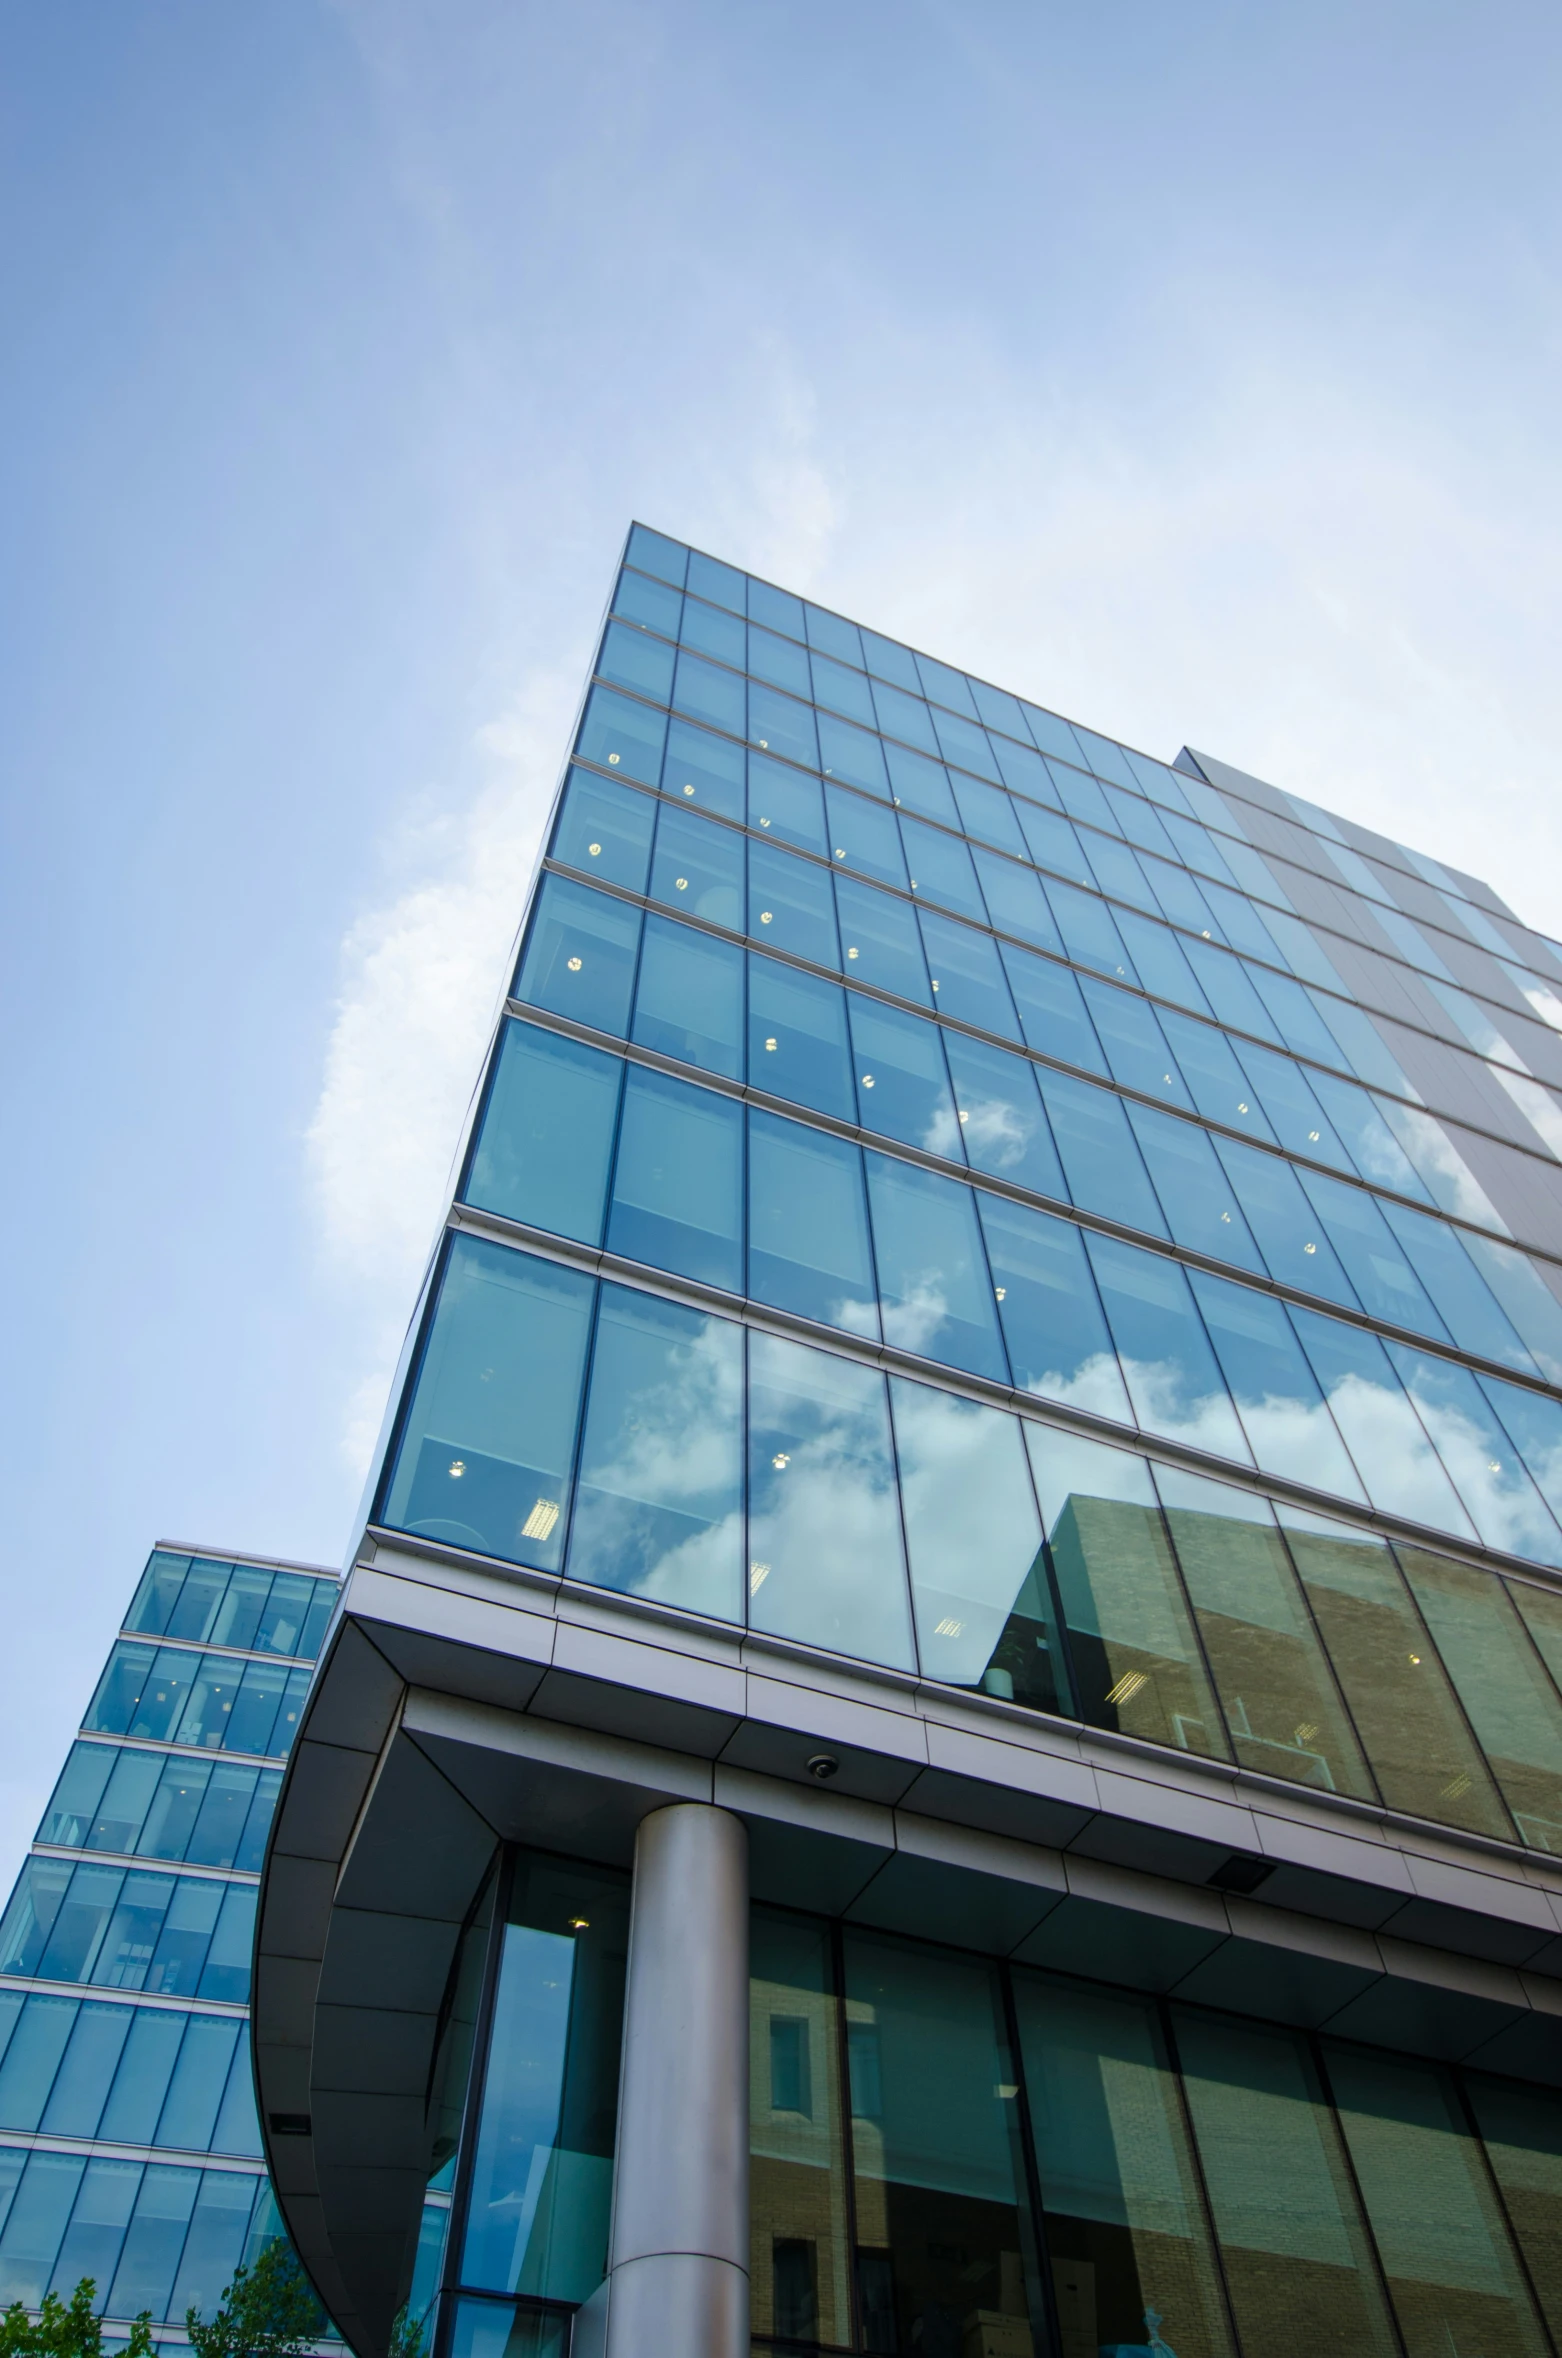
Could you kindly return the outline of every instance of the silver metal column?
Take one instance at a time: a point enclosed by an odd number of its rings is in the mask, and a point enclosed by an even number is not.
[[[653,1812],[640,1825],[636,1847],[608,2284],[605,2288],[606,2358],[749,2358],[748,1880],[746,1831],[740,1819],[712,1805],[677,1804]]]

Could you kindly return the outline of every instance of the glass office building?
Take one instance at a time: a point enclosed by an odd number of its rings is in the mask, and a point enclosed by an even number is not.
[[[247,2031],[257,1878],[285,1761],[339,1587],[337,1576],[309,1568],[159,1545],[149,1559],[0,1923],[0,2303],[37,2307],[49,2289],[67,2300],[82,2276],[94,2278],[112,2344],[149,2311],[159,2341],[182,2344],[185,2309],[213,2312],[236,2264],[282,2230],[261,2154]]]
[[[637,525],[617,576],[338,1621],[287,1773],[262,1883],[255,2032],[263,2131],[287,2223],[353,2348],[379,2354],[416,2268],[425,2188],[448,2190],[438,2358],[892,2351],[917,2358],[1258,2358],[1285,2348],[1495,2358],[1562,2350],[1562,957],[1480,883],[1200,753],[1156,760]]]

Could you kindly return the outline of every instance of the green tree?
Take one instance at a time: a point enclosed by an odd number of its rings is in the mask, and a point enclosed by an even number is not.
[[[204,2322],[196,2308],[187,2309],[185,2322],[197,2358],[298,2358],[323,2332],[328,2321],[288,2241],[276,2236],[262,2248],[252,2265],[238,2265],[210,2322]]]
[[[0,2358],[102,2358],[102,2317],[95,2313],[96,2284],[92,2278],[81,2279],[67,2304],[52,2292],[45,2295],[39,2316],[35,2317],[20,2303],[14,2303],[0,2315]],[[127,2358],[153,2358],[149,2312],[143,2312],[132,2325]]]
[[[423,2322],[409,2314],[409,2308],[404,2305],[398,2312],[393,2322],[388,2358],[424,2358],[426,2340]]]

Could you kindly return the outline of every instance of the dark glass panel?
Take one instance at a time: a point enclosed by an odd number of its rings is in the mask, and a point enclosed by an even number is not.
[[[756,1299],[877,1340],[879,1325],[864,1194],[861,1151],[854,1145],[753,1108],[749,1112],[749,1292]]]
[[[642,922],[639,910],[560,877],[548,876],[542,879],[515,988],[516,997],[622,1038],[626,1034]]]
[[[1541,2309],[1554,2341],[1562,2337],[1562,2112],[1554,2093],[1467,2071],[1463,2080],[1489,2162]]]
[[[874,1247],[885,1339],[902,1348],[1004,1383],[1008,1377],[972,1190],[957,1181],[872,1152],[865,1156]]]
[[[737,1292],[742,1291],[742,1107],[737,1101],[658,1072],[632,1066],[628,1070],[607,1231],[609,1251]]]
[[[638,1044],[735,1080],[742,1076],[744,953],[740,948],[652,914],[647,919],[631,1035]]]
[[[831,1991],[827,1929],[821,1924],[755,1907],[751,1921],[751,1992],[750,2183],[752,2328],[757,2333],[842,2346],[850,2344],[849,2247],[838,2061],[839,2009]]]
[[[1129,1424],[1133,1419],[1079,1230],[1071,1223],[982,1192],[977,1198],[1014,1384],[1023,1390]]]
[[[595,1048],[513,1020],[504,1025],[489,1095],[463,1192],[465,1200],[501,1215],[591,1244],[599,1243],[623,1067],[622,1061]]]
[[[1504,1584],[1489,1573],[1403,1545],[1395,1551],[1483,1752],[1524,1840],[1531,1848],[1562,1853],[1562,1700],[1530,1640]]]
[[[855,1119],[855,1099],[847,1028],[845,995],[838,986],[763,957],[751,956],[748,965],[748,1077],[750,1085],[850,1123]]]
[[[944,1048],[954,1090],[964,1149],[971,1168],[999,1176],[1036,1192],[1066,1201],[1067,1191],[1037,1087],[1034,1069],[1027,1060],[950,1030],[944,1034]]]

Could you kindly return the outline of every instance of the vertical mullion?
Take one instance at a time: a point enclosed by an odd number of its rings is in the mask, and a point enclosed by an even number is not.
[[[1234,2350],[1242,2352],[1243,2344],[1203,2158],[1187,2098],[1185,2080],[1170,2002],[1163,1993],[1154,1997],[1154,2008],[1168,2064],[1173,2096],[1191,2160],[1204,2222],[1207,2228],[1217,2282]]]
[[[1461,2071],[1456,2067],[1446,2067],[1455,2089],[1457,2104],[1479,2156],[1478,2166],[1483,2170],[1508,2233],[1521,2276],[1529,2293],[1536,2318],[1548,2347],[1556,2353],[1558,2343],[1553,2333],[1501,2183],[1491,2162],[1483,2135]]]
[[[1009,1959],[996,1960],[1005,2035],[1018,2089],[1016,2099],[1023,2177],[1030,2208],[1045,2332],[1054,2353],[1061,2353],[1063,2347],[1051,2258],[1048,2246],[1037,2148]]]
[[[847,2245],[846,2263],[848,2318],[851,2349],[861,2351],[863,2344],[858,2277],[858,2236],[852,2108],[843,1933],[840,1918],[833,1918],[829,1930],[830,1975],[835,2016],[838,2101],[840,2110],[844,2208]]]
[[[1303,2034],[1312,2059],[1318,2082],[1332,2115],[1344,2164],[1382,2291],[1392,2332],[1400,2349],[1405,2350],[1406,2344],[1377,2237],[1364,2196],[1327,2067],[1325,2052],[1317,2034],[1309,2031]]]
[[[440,2309],[433,2358],[448,2358],[455,2295],[461,2284],[461,2259],[469,2213],[477,2126],[480,2119],[491,2047],[500,1962],[514,1885],[516,1856],[513,1845],[502,1846],[495,1882],[494,1906],[458,2148],[458,2157],[443,2264],[440,2273]]]

